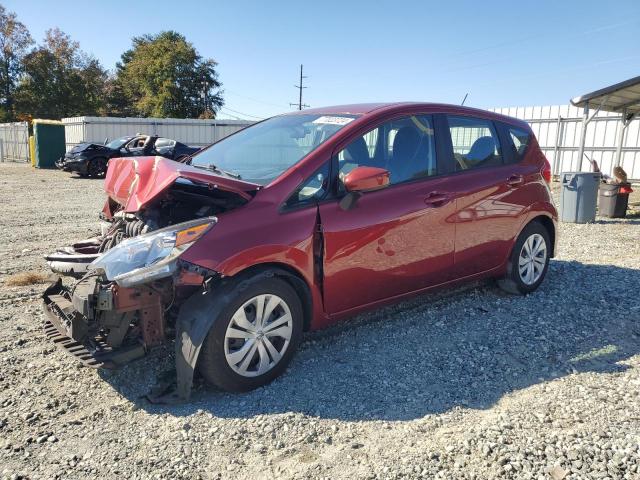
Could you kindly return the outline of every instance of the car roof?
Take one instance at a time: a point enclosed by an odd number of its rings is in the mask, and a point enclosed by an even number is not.
[[[332,115],[339,114],[343,114],[366,115],[374,113],[390,113],[401,112],[408,110],[423,108],[427,111],[441,111],[445,113],[477,115],[483,117],[514,124],[520,125],[529,129],[528,124],[522,120],[485,110],[457,105],[441,103],[423,102],[381,102],[379,103],[372,103],[350,104],[306,109],[299,111],[288,113],[289,115],[310,114]]]

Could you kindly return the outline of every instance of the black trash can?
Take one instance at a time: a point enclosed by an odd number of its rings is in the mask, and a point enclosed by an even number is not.
[[[628,205],[629,194],[632,191],[630,183],[623,183],[619,184],[601,184],[599,188],[599,216],[614,218],[623,218],[626,216],[626,212]]]

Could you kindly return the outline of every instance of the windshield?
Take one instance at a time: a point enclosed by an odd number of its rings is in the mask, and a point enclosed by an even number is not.
[[[320,145],[357,117],[353,115],[338,114],[334,115],[302,115],[287,115],[274,117],[249,127],[215,144],[193,157],[190,165],[220,170],[250,182],[265,185],[269,183]]]
[[[122,137],[114,140],[106,144],[108,148],[116,150],[121,148],[127,141],[128,141],[133,137],[127,136],[126,137]]]

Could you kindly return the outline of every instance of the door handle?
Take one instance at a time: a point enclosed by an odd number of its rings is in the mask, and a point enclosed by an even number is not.
[[[448,203],[450,199],[449,195],[437,192],[430,192],[424,199],[424,203],[428,206],[435,207],[439,207]]]
[[[507,180],[507,184],[514,187],[517,186],[522,185],[524,182],[524,178],[523,176],[518,174],[519,175],[514,175],[510,176]]]

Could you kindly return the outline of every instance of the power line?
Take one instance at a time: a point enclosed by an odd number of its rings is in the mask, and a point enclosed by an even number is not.
[[[309,105],[305,104],[303,104],[302,99],[302,90],[308,87],[303,86],[303,79],[309,78],[307,76],[303,76],[303,66],[301,63],[300,68],[300,76],[299,85],[294,85],[295,88],[298,88],[299,92],[298,110],[302,110],[305,107],[309,107]],[[297,104],[293,103],[290,103],[290,106],[294,106]]]
[[[226,110],[233,113],[247,117],[253,118],[255,119],[262,120],[265,118],[253,115],[247,114],[230,108],[225,106],[221,107],[221,110]]]

